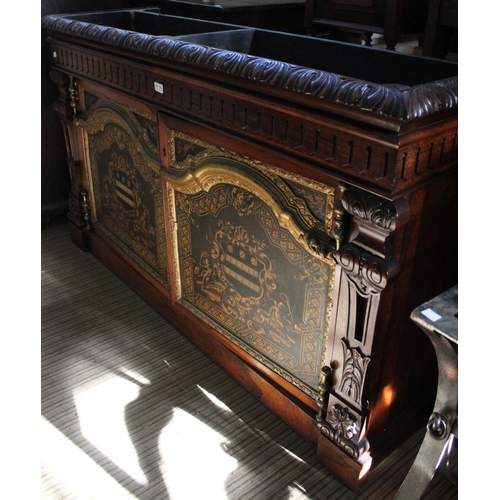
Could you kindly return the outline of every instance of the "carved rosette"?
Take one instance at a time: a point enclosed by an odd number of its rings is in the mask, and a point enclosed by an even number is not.
[[[319,426],[321,434],[337,445],[347,454],[355,459],[359,459],[361,455],[368,452],[370,448],[368,440],[361,436],[361,430],[359,421],[356,415],[346,407],[340,404],[336,404],[331,407],[328,413],[327,419]]]

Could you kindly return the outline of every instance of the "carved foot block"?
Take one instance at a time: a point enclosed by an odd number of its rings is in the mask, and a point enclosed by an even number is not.
[[[88,241],[87,236],[83,230],[75,225],[71,220],[68,220],[70,235],[73,242],[83,251],[89,251],[89,245]]]
[[[319,461],[330,471],[334,474],[345,484],[352,490],[357,491],[366,481],[372,462],[372,458],[367,452],[357,459],[350,457],[324,436],[320,434],[318,440],[317,452]]]

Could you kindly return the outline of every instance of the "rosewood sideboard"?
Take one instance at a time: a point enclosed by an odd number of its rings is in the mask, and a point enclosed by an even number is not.
[[[65,135],[71,183],[68,218],[73,240],[83,249],[89,250],[183,333],[315,448],[322,463],[354,490],[362,486],[379,463],[428,417],[436,391],[436,363],[431,343],[409,318],[413,308],[457,283],[457,151],[458,69],[455,63],[303,36],[166,15],[148,10],[46,16],[42,21],[50,48],[51,78],[60,91],[53,108],[60,117]]]

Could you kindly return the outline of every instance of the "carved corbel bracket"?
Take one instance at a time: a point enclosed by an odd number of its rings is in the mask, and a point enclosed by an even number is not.
[[[400,274],[400,264],[393,254],[392,237],[397,228],[404,224],[409,218],[409,209],[404,199],[393,202],[355,188],[347,188],[343,193],[341,200],[343,209],[349,216],[349,235],[346,243],[342,244],[335,253],[335,261],[342,271],[339,290],[339,307],[345,310],[343,316],[349,319],[336,331],[337,353],[338,357],[344,354],[344,346],[340,342],[346,342],[352,349],[357,348],[362,356],[370,355],[380,295],[389,283]]]
[[[68,90],[70,82],[70,78],[67,74],[55,69],[51,69],[50,74],[51,81],[59,88],[59,95],[57,100],[52,105],[53,109],[59,116],[66,125],[73,115],[73,111],[70,105],[69,93]]]
[[[404,199],[391,201],[355,188],[350,188],[345,190],[341,199],[343,208],[350,216],[350,224],[351,228],[349,241],[380,257],[387,259],[392,255],[392,235],[397,228],[402,226],[409,219],[410,213],[408,205]]]

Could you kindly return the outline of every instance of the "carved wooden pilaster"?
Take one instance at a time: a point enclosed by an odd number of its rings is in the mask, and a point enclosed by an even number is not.
[[[59,93],[58,99],[51,106],[60,118],[63,126],[63,131],[66,143],[66,146],[68,157],[71,156],[71,145],[69,140],[67,126],[73,115],[73,111],[69,103],[69,94],[68,90],[70,79],[68,75],[60,71],[51,68],[50,77],[53,83],[58,87]]]
[[[319,424],[321,433],[336,444],[350,456],[356,459],[369,452],[369,444],[366,436],[369,408],[364,396],[365,380],[371,357],[380,297],[389,282],[397,277],[400,272],[400,266],[393,254],[392,237],[397,228],[404,224],[410,215],[405,201],[393,202],[354,188],[347,188],[341,199],[343,209],[349,221],[349,235],[333,256],[338,266],[336,278],[339,282],[338,309],[332,355],[333,383],[327,406],[325,419]]]
[[[51,80],[56,84],[59,90],[59,97],[53,104],[53,108],[59,116],[62,124],[63,133],[65,138],[68,165],[71,183],[68,204],[69,209],[67,217],[77,228],[82,229],[87,226],[87,221],[85,220],[81,193],[84,189],[83,182],[83,162],[76,158],[78,146],[80,140],[78,131],[76,129],[75,117],[78,104],[78,97],[77,88],[73,77],[52,68],[50,74]]]

